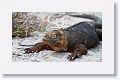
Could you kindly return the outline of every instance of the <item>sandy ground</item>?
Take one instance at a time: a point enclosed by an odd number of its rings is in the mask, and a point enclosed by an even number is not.
[[[42,32],[37,32],[37,31],[33,33],[34,36],[26,38],[21,38],[23,39],[17,38],[12,39],[12,61],[15,62],[68,62],[67,57],[67,56],[71,54],[72,53],[66,52],[61,52],[61,53],[53,51],[47,50],[40,51],[39,53],[24,54],[24,49],[30,47],[28,46],[19,46],[18,43],[21,42],[23,44],[28,45],[32,45],[38,42],[42,41],[42,39],[45,33],[54,29],[59,28],[65,28],[70,26],[74,24],[79,22],[88,21],[88,19],[78,18],[74,18],[66,15],[64,16],[57,16],[60,18],[50,17],[54,15],[50,14],[48,14],[48,13],[40,15],[39,14],[39,13],[35,15],[41,16],[46,16],[46,14],[49,18],[49,23],[46,28],[46,32],[40,33]],[[87,55],[83,55],[81,58],[77,58],[74,62],[101,62],[102,60],[102,42],[100,42],[100,44],[94,48],[88,50],[88,54]],[[101,17],[100,13],[93,13],[96,15],[100,17]],[[62,12],[61,14],[63,14]]]

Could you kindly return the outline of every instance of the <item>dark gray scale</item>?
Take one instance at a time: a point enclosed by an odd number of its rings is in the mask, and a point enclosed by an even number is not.
[[[91,48],[96,46],[99,42],[99,40],[96,32],[95,31],[95,27],[93,24],[92,26],[86,22],[83,22],[76,24],[66,29],[65,30],[66,34],[67,32],[68,44],[69,44],[68,47],[71,47],[69,48],[74,47],[77,45],[75,44],[82,44],[86,45],[87,48]]]

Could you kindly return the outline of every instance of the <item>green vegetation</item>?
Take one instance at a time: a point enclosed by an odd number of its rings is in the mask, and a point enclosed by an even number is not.
[[[29,12],[13,12],[12,15],[12,37],[18,37],[22,38],[31,36],[31,33],[35,31],[45,32],[46,31],[47,21],[46,23],[44,18],[42,22],[41,19],[42,18],[36,18],[39,16],[32,15],[31,16]]]

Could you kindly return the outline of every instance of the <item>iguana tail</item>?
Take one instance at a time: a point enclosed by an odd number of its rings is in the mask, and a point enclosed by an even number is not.
[[[81,18],[85,18],[93,20],[95,22],[96,28],[102,29],[102,19],[94,15],[88,14],[75,15],[73,14],[68,14],[69,16]]]

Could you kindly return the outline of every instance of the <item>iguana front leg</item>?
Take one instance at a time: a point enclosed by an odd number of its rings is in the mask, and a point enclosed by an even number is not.
[[[68,60],[71,61],[75,60],[75,58],[78,58],[82,56],[80,55],[84,55],[87,54],[87,49],[85,45],[81,44],[75,48],[72,54],[67,57]]]
[[[25,53],[30,53],[39,52],[44,49],[52,49],[50,47],[43,42],[38,42],[40,43],[36,43],[33,47],[25,49]]]

